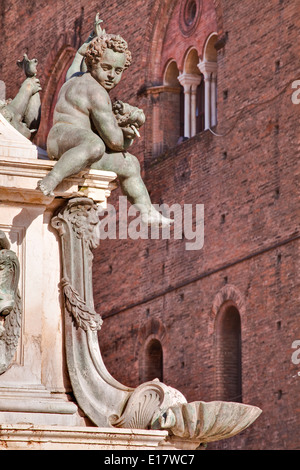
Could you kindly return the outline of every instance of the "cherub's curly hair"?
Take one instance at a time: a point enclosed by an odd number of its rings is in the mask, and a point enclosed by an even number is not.
[[[95,64],[99,63],[106,48],[109,48],[116,52],[126,53],[126,60],[124,68],[126,69],[130,66],[132,59],[131,52],[129,51],[127,42],[119,35],[108,34],[104,34],[93,39],[90,43],[86,51],[85,55],[85,59],[88,70],[90,70]]]

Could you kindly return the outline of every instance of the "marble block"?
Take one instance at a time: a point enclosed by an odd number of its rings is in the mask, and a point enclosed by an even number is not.
[[[87,170],[65,181],[55,192],[55,197],[46,197],[37,189],[37,182],[44,177],[55,163],[49,160],[37,158],[38,153],[36,147],[12,128],[0,114],[0,230],[4,231],[11,245],[11,249],[17,254],[20,264],[19,290],[22,306],[22,321],[20,339],[14,359],[8,370],[0,375],[0,425],[14,425],[20,423],[35,425],[85,426],[90,423],[70,398],[71,388],[65,363],[62,312],[59,284],[61,277],[61,270],[58,235],[49,223],[53,215],[65,202],[65,198],[76,196],[92,196],[95,202],[105,206],[107,198],[116,186],[113,181],[116,177],[115,173]]]

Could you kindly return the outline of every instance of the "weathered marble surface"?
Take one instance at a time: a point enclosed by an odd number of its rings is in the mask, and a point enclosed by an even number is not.
[[[57,236],[50,224],[54,212],[68,197],[92,195],[99,204],[104,204],[114,186],[115,174],[96,170],[82,172],[75,177],[65,181],[57,190],[54,197],[47,197],[36,190],[38,180],[44,176],[53,167],[53,161],[37,159],[37,149],[32,143],[20,134],[0,116],[0,121],[3,125],[2,129],[7,130],[0,138],[0,228],[5,234],[12,250],[16,255],[20,264],[19,294],[22,313],[19,339],[16,334],[17,346],[9,367],[0,376],[0,425],[12,425],[19,422],[35,425],[47,425],[76,426],[91,423],[81,413],[76,403],[69,400],[71,389],[65,362],[63,324],[61,312],[62,308],[58,285],[60,281],[61,269],[59,247]]]
[[[20,270],[19,260],[14,251],[10,250],[10,244],[6,235],[1,229],[0,231],[0,375],[4,373],[8,368],[13,358],[19,341],[21,326],[21,300],[18,289]]]

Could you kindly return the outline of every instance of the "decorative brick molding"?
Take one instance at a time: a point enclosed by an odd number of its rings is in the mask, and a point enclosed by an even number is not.
[[[137,335],[137,339],[135,349],[135,358],[138,359],[142,351],[147,343],[152,339],[156,339],[162,343],[165,338],[166,332],[165,327],[160,320],[155,318],[150,318],[144,325],[140,327]]]
[[[235,305],[239,312],[242,318],[244,315],[246,310],[246,306],[245,301],[242,295],[238,289],[233,285],[226,285],[221,289],[215,297],[213,302],[212,309],[212,314],[214,319],[215,319],[220,309],[225,302],[231,301]]]
[[[149,345],[153,340],[159,342],[162,348],[162,361],[163,359],[163,341],[165,338],[166,333],[165,328],[161,321],[158,319],[152,318],[140,328],[138,332],[135,350],[135,357],[138,362],[139,366],[139,377],[140,381],[144,381],[145,370],[146,366],[148,368],[149,364],[146,364],[146,352]]]

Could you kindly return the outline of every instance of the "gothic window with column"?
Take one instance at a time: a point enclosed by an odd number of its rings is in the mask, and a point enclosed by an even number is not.
[[[205,44],[201,61],[198,52],[194,47],[187,51],[186,56],[184,60],[182,73],[179,70],[177,64],[174,60],[169,61],[166,67],[163,81],[164,89],[161,100],[164,107],[168,115],[169,129],[164,128],[164,143],[166,147],[172,146],[186,138],[190,138],[203,131],[214,127],[217,123],[217,52],[214,46],[217,40],[217,36],[214,32],[208,38]]]
[[[215,47],[217,40],[217,36],[214,32],[208,38],[204,48],[203,59],[198,63],[198,67],[204,78],[204,90],[205,98],[204,96],[205,108],[205,122],[204,129],[208,129],[214,127],[217,123],[217,51]]]
[[[184,90],[184,133],[183,137],[191,138],[198,132],[197,125],[197,110],[202,107],[202,103],[200,103],[201,95],[199,92],[200,86],[203,78],[198,68],[199,57],[196,49],[191,49],[188,53],[185,60],[183,72],[177,77]]]
[[[155,40],[152,44],[148,70],[149,74],[148,82],[142,90],[148,98],[152,113],[151,128],[149,124],[149,151],[151,145],[151,156],[157,156],[174,147],[179,143],[215,126],[217,122],[217,48],[217,24],[214,1],[212,0],[178,0],[178,2],[170,2],[163,9],[166,15],[157,20],[153,34]]]

